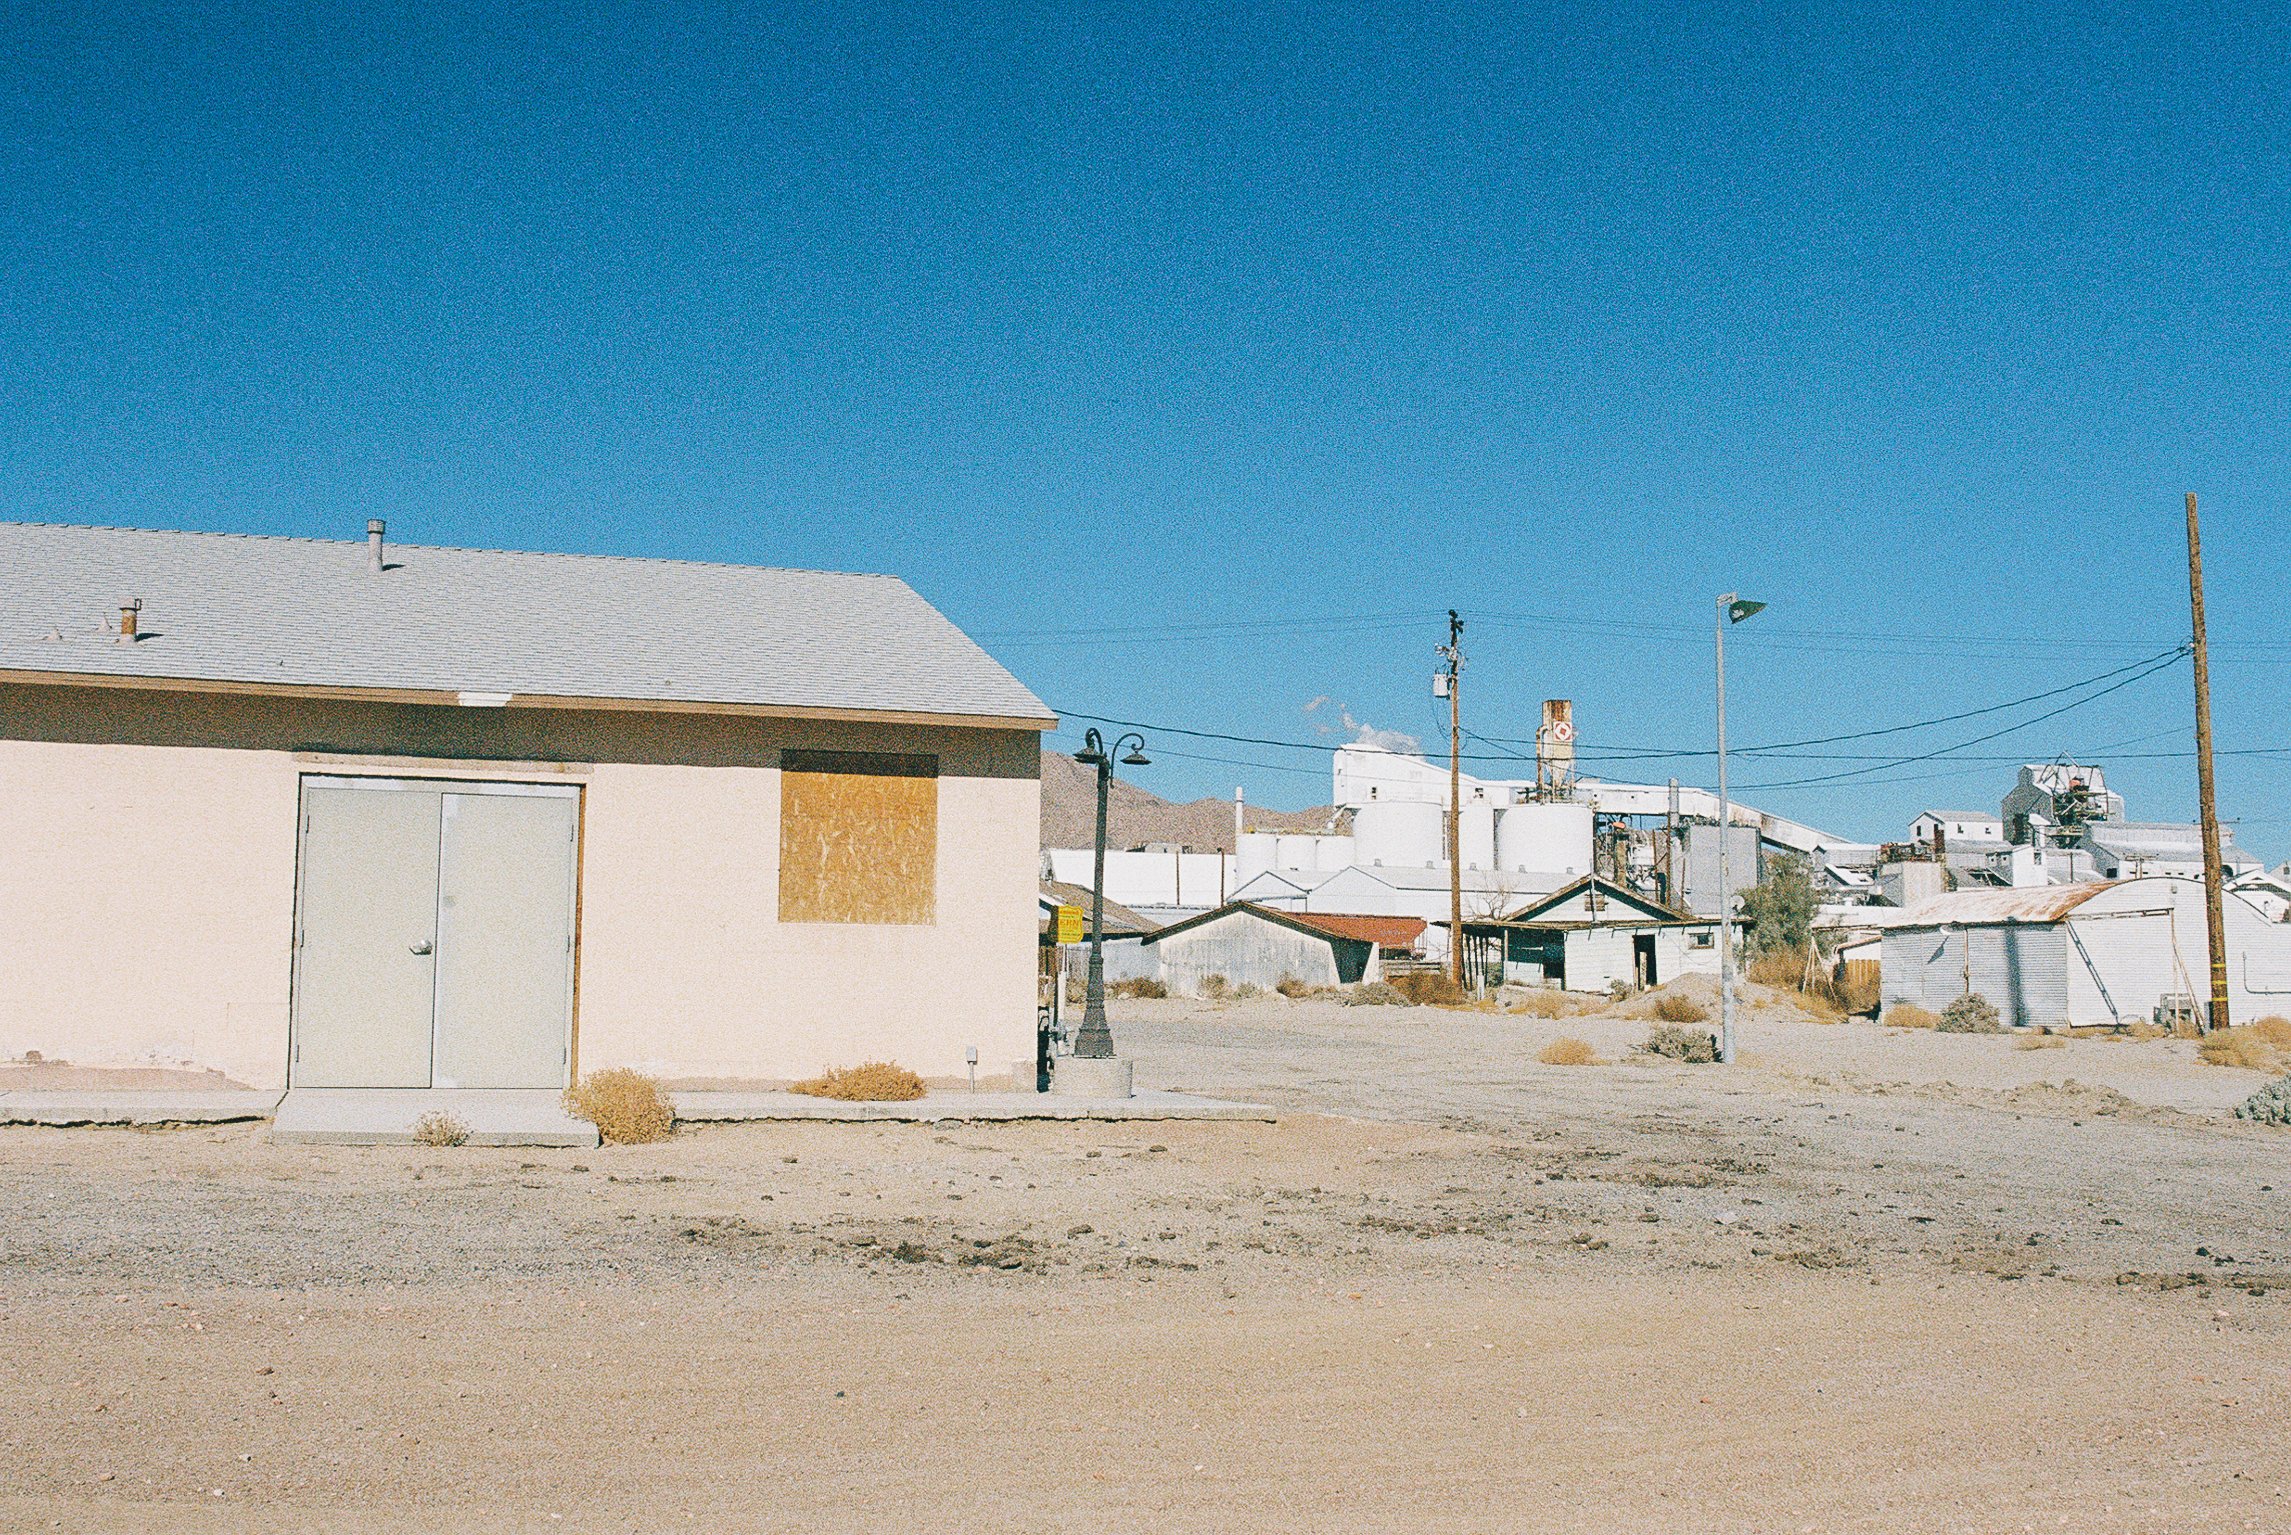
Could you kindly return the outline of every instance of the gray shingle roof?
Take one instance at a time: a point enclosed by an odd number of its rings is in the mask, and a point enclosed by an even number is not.
[[[899,578],[648,559],[389,545],[385,572],[371,572],[366,543],[278,537],[0,523],[0,670],[333,688],[405,690],[1002,718],[1050,723],[1050,710]],[[141,598],[140,640],[122,645],[112,632],[124,602]]]

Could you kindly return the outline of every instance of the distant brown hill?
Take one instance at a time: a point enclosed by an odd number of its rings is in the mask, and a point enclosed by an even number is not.
[[[1120,850],[1149,843],[1174,843],[1196,851],[1234,852],[1232,801],[1213,797],[1175,804],[1115,776],[1109,790],[1108,847]],[[1095,773],[1062,752],[1043,752],[1041,834],[1043,847],[1075,848],[1092,846],[1095,832]],[[1318,831],[1327,827],[1334,812],[1329,806],[1297,811],[1269,810],[1252,804],[1246,808],[1250,830]]]

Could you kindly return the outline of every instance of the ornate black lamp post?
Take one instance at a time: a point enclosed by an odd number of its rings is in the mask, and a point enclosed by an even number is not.
[[[1104,1007],[1103,944],[1104,893],[1108,806],[1112,769],[1117,756],[1124,765],[1149,766],[1142,736],[1133,733],[1120,737],[1109,750],[1097,729],[1088,729],[1083,749],[1074,756],[1078,763],[1095,768],[1097,779],[1096,835],[1091,925],[1084,1020],[1076,1036],[1073,1054],[1082,1059],[1112,1059],[1115,1053]]]

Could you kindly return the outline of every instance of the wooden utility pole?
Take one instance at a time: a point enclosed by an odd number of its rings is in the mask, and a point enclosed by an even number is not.
[[[2216,1032],[2230,1026],[2221,847],[2216,807],[2206,628],[2197,499],[2196,493],[2188,492],[2185,500],[2193,638],[2196,740],[2209,966],[2208,1028]]]
[[[1447,849],[1451,872],[1451,919],[1447,973],[1450,981],[1462,987],[1464,942],[1460,834],[1460,671],[1463,659],[1460,641],[1463,624],[1456,610],[1449,610],[1449,642],[1438,651],[1446,662],[1447,693],[1451,707],[1451,776],[1447,823]]]

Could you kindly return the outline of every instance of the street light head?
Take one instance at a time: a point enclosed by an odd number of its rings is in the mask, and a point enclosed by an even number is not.
[[[1767,604],[1763,602],[1743,599],[1735,599],[1728,602],[1727,616],[1730,623],[1739,623],[1765,609]]]
[[[1094,727],[1087,730],[1082,748],[1075,753],[1074,760],[1080,764],[1093,767],[1105,765],[1109,761],[1100,732]]]
[[[1151,765],[1151,759],[1146,756],[1141,747],[1134,747],[1121,760],[1124,765],[1141,766]]]
[[[1107,760],[1105,754],[1099,750],[1094,750],[1086,746],[1075,753],[1074,760],[1081,765],[1094,767],[1104,764]]]

